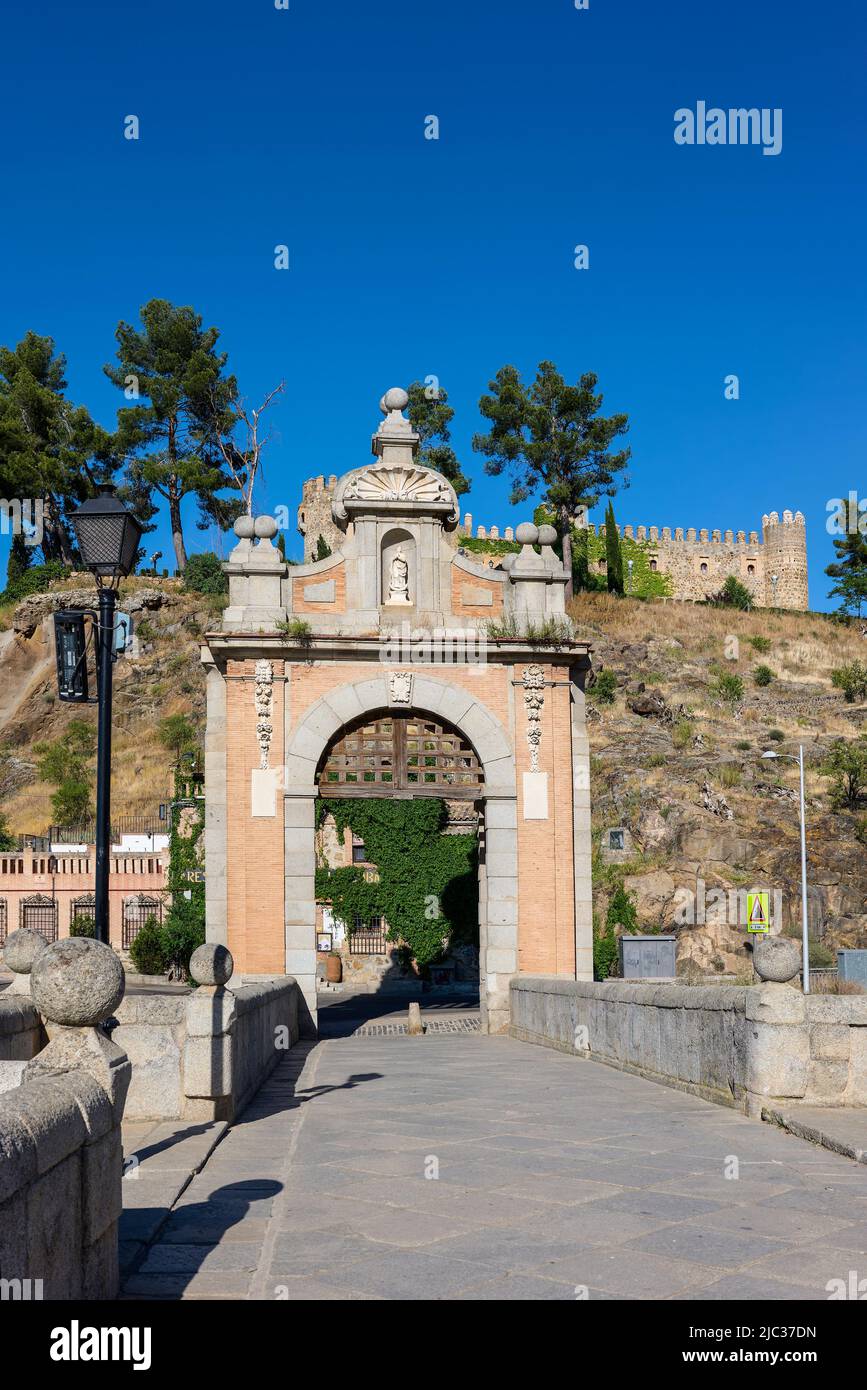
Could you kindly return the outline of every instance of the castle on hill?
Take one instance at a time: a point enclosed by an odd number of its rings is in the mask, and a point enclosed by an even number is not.
[[[782,517],[775,511],[762,517],[762,533],[729,530],[618,525],[619,535],[642,546],[650,571],[667,577],[671,598],[684,601],[702,601],[717,593],[730,575],[736,578],[751,592],[755,606],[804,611],[809,607],[805,519],[802,512],[783,511]],[[337,479],[335,475],[309,479],[303,484],[302,501],[298,509],[298,529],[304,539],[304,562],[315,559],[320,535],[332,551],[339,549],[344,539],[332,517],[332,501]],[[472,514],[466,513],[463,522],[449,537],[455,546],[473,539],[473,552],[494,568],[500,567],[503,557],[502,542],[513,542],[515,550],[520,549],[511,527],[477,525],[474,532]],[[604,537],[605,527],[583,522],[590,534]],[[592,562],[598,573],[606,571],[604,557]],[[489,553],[479,542],[492,542]]]

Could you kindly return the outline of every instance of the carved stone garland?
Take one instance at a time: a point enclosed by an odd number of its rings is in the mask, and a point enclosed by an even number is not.
[[[544,673],[541,666],[534,664],[523,668],[524,701],[527,715],[527,740],[531,753],[531,771],[535,772],[539,770],[538,759],[542,733],[541,719],[544,700]]]
[[[273,732],[272,714],[273,708],[273,671],[271,663],[266,660],[258,660],[255,669],[255,703],[257,720],[256,727],[256,735],[260,753],[260,769],[268,770],[270,749]]]

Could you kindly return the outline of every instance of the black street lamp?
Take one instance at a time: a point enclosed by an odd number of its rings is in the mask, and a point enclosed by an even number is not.
[[[84,564],[95,576],[98,588],[97,668],[98,724],[95,894],[95,938],[109,945],[110,776],[111,772],[112,678],[115,655],[115,616],[116,593],[120,579],[127,576],[133,568],[143,528],[116,496],[114,486],[101,485],[97,496],[85,502],[70,516]]]

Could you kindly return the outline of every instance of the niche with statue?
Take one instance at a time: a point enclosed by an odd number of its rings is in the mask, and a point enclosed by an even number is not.
[[[388,606],[401,607],[415,606],[417,589],[416,540],[408,530],[401,528],[391,528],[383,537],[381,544],[381,603]]]

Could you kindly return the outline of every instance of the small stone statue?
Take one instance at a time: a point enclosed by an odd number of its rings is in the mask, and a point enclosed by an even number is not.
[[[400,548],[392,560],[390,570],[388,597],[388,603],[402,603],[409,604],[408,564],[402,550]]]

